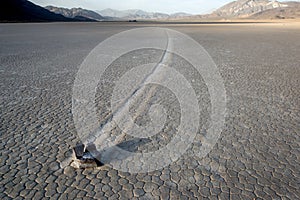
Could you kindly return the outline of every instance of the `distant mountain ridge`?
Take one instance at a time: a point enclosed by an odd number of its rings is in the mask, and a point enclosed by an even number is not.
[[[87,18],[92,20],[101,21],[106,20],[106,18],[97,13],[93,11],[80,8],[70,8],[72,9],[58,7],[50,6],[46,6],[45,8],[50,11],[54,13],[62,15],[68,18],[77,18],[82,17]]]
[[[145,19],[143,20],[152,19],[162,19],[175,18],[182,17],[191,16],[191,14],[181,12],[179,13],[175,13],[170,15],[165,13],[155,12],[148,12],[141,10],[137,9],[121,10],[117,10],[108,8],[100,11],[96,11],[101,15],[106,17],[110,17],[128,20],[129,19]]]
[[[267,10],[270,10],[278,8],[285,8],[290,6],[284,2],[280,2],[272,0],[273,1],[267,0],[239,0],[227,4],[223,6],[215,11],[209,16],[214,17],[219,17],[234,18],[249,17],[257,13],[263,12]]]
[[[137,9],[123,10],[123,11],[111,9],[105,9],[101,11],[93,11],[80,8],[61,8],[52,6],[48,6],[45,8],[39,6],[27,0],[2,0],[0,3],[0,22],[35,22],[68,21],[105,21],[118,20],[122,21],[149,20],[202,20],[200,21],[211,20],[250,19],[300,19],[300,2],[291,1],[281,2],[274,0],[240,0],[234,1],[223,6],[210,14],[202,15],[193,15],[185,13],[180,13],[168,14],[157,12],[148,12]]]
[[[207,19],[211,20],[228,19],[244,19],[248,18],[257,19],[285,19],[300,18],[300,14],[299,12],[300,6],[300,2],[281,2],[274,0],[238,0],[229,3],[212,12],[211,14],[199,15],[193,15],[185,13],[181,13],[169,14],[154,12],[148,12],[141,10],[133,10],[135,9],[121,11],[112,9],[105,9],[97,12],[103,16],[108,16],[113,18],[122,19],[131,19],[144,20],[151,19],[156,20],[163,19],[168,20],[187,19],[185,20],[194,19],[200,19],[204,20]]]

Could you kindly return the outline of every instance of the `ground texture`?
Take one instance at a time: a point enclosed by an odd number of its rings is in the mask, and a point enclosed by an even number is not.
[[[238,25],[168,25],[168,27],[182,32],[190,36],[202,45],[214,60],[223,78],[227,95],[227,113],[225,125],[217,143],[209,154],[203,160],[194,155],[198,147],[197,138],[193,146],[178,160],[165,168],[153,172],[133,174],[116,170],[108,165],[98,169],[75,170],[63,162],[72,155],[70,149],[76,145],[80,140],[74,125],[72,113],[72,89],[76,74],[83,60],[97,44],[116,33],[143,25],[132,25],[104,24],[54,23],[52,24],[0,24],[0,125],[0,199],[7,199],[75,198],[114,199],[232,199],[299,199],[300,171],[300,92],[299,88],[300,66],[300,30],[292,26],[279,24],[269,25],[256,24]],[[168,143],[179,119],[176,97],[168,90],[150,87],[145,90],[154,95],[149,97],[153,103],[160,103],[170,108],[170,122],[160,134],[145,142],[126,137],[119,146],[129,151],[153,151]],[[96,96],[100,123],[106,123],[110,116],[108,102],[114,83],[120,76],[115,70],[107,70]],[[117,69],[124,73],[134,65],[147,63],[158,58],[162,52],[149,49],[141,51],[132,52],[113,63],[109,69]],[[203,81],[200,79],[194,83],[204,108],[200,122],[203,126],[198,135],[205,134],[207,119],[210,110],[209,95]],[[173,59],[174,67],[180,69],[180,64],[189,66],[174,55]],[[141,111],[141,116],[137,116],[136,123],[143,124],[147,119],[147,115]],[[191,71],[181,72],[193,79],[192,68],[185,67]],[[134,61],[133,56],[144,57],[142,62]],[[120,132],[116,127],[113,134]]]

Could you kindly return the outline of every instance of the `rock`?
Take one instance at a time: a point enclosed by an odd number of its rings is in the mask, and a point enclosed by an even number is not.
[[[85,146],[84,144],[80,144],[73,148],[73,159],[71,163],[71,166],[77,169],[92,168],[100,167],[104,164],[99,161],[99,159],[100,157],[95,145],[91,143]]]
[[[77,145],[77,146],[73,148],[73,151],[77,159],[81,159],[83,155],[84,151],[84,144],[81,144]]]

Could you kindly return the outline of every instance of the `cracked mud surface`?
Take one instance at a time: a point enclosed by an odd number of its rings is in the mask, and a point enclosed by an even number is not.
[[[169,27],[189,35],[203,46],[213,58],[223,78],[227,95],[227,113],[225,126],[217,143],[209,154],[202,160],[195,156],[200,144],[196,142],[201,139],[201,134],[205,134],[207,120],[210,110],[209,94],[203,80],[197,76],[194,83],[202,106],[201,121],[202,127],[192,146],[180,159],[161,170],[147,173],[131,174],[116,170],[107,165],[99,169],[76,170],[69,166],[61,167],[61,163],[71,155],[71,149],[80,141],[75,128],[72,116],[72,88],[75,77],[81,63],[91,50],[100,42],[114,34],[135,27],[131,25],[99,24],[54,23],[50,24],[0,24],[0,112],[0,153],[0,199],[22,198],[37,199],[43,198],[130,199],[268,199],[299,199],[300,170],[300,92],[299,87],[300,65],[300,30],[278,25],[263,26],[247,25],[224,26],[214,25],[188,26],[174,26]],[[159,134],[143,141],[126,136],[119,146],[129,151],[135,152],[154,151],[168,143],[179,120],[178,103],[174,95],[164,88],[156,87],[153,96],[147,97],[154,103],[160,103],[169,108],[169,122]],[[109,99],[114,85],[112,81],[121,75],[112,70],[108,70],[98,87],[96,98],[100,124],[105,122],[110,118]],[[120,62],[116,61],[110,69],[119,67],[120,73],[125,72],[134,65],[150,62],[160,56],[161,52],[150,49],[125,55]],[[143,110],[135,122],[139,124],[146,123],[149,116]],[[175,68],[186,64],[174,56],[173,61]],[[190,80],[194,80],[192,70],[182,71]],[[144,56],[141,63],[131,58],[135,56]],[[111,135],[117,135],[121,132],[116,126]],[[137,109],[134,105],[131,109],[133,113]],[[146,91],[153,90],[149,86]]]

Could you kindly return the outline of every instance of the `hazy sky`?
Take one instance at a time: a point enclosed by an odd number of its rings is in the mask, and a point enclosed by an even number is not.
[[[45,6],[50,5],[69,8],[76,7],[80,7],[92,10],[101,10],[107,8],[122,10],[131,9],[141,9],[146,11],[157,12],[171,13],[180,12],[185,12],[193,14],[203,14],[208,13],[221,6],[234,0],[30,0],[38,5]]]

